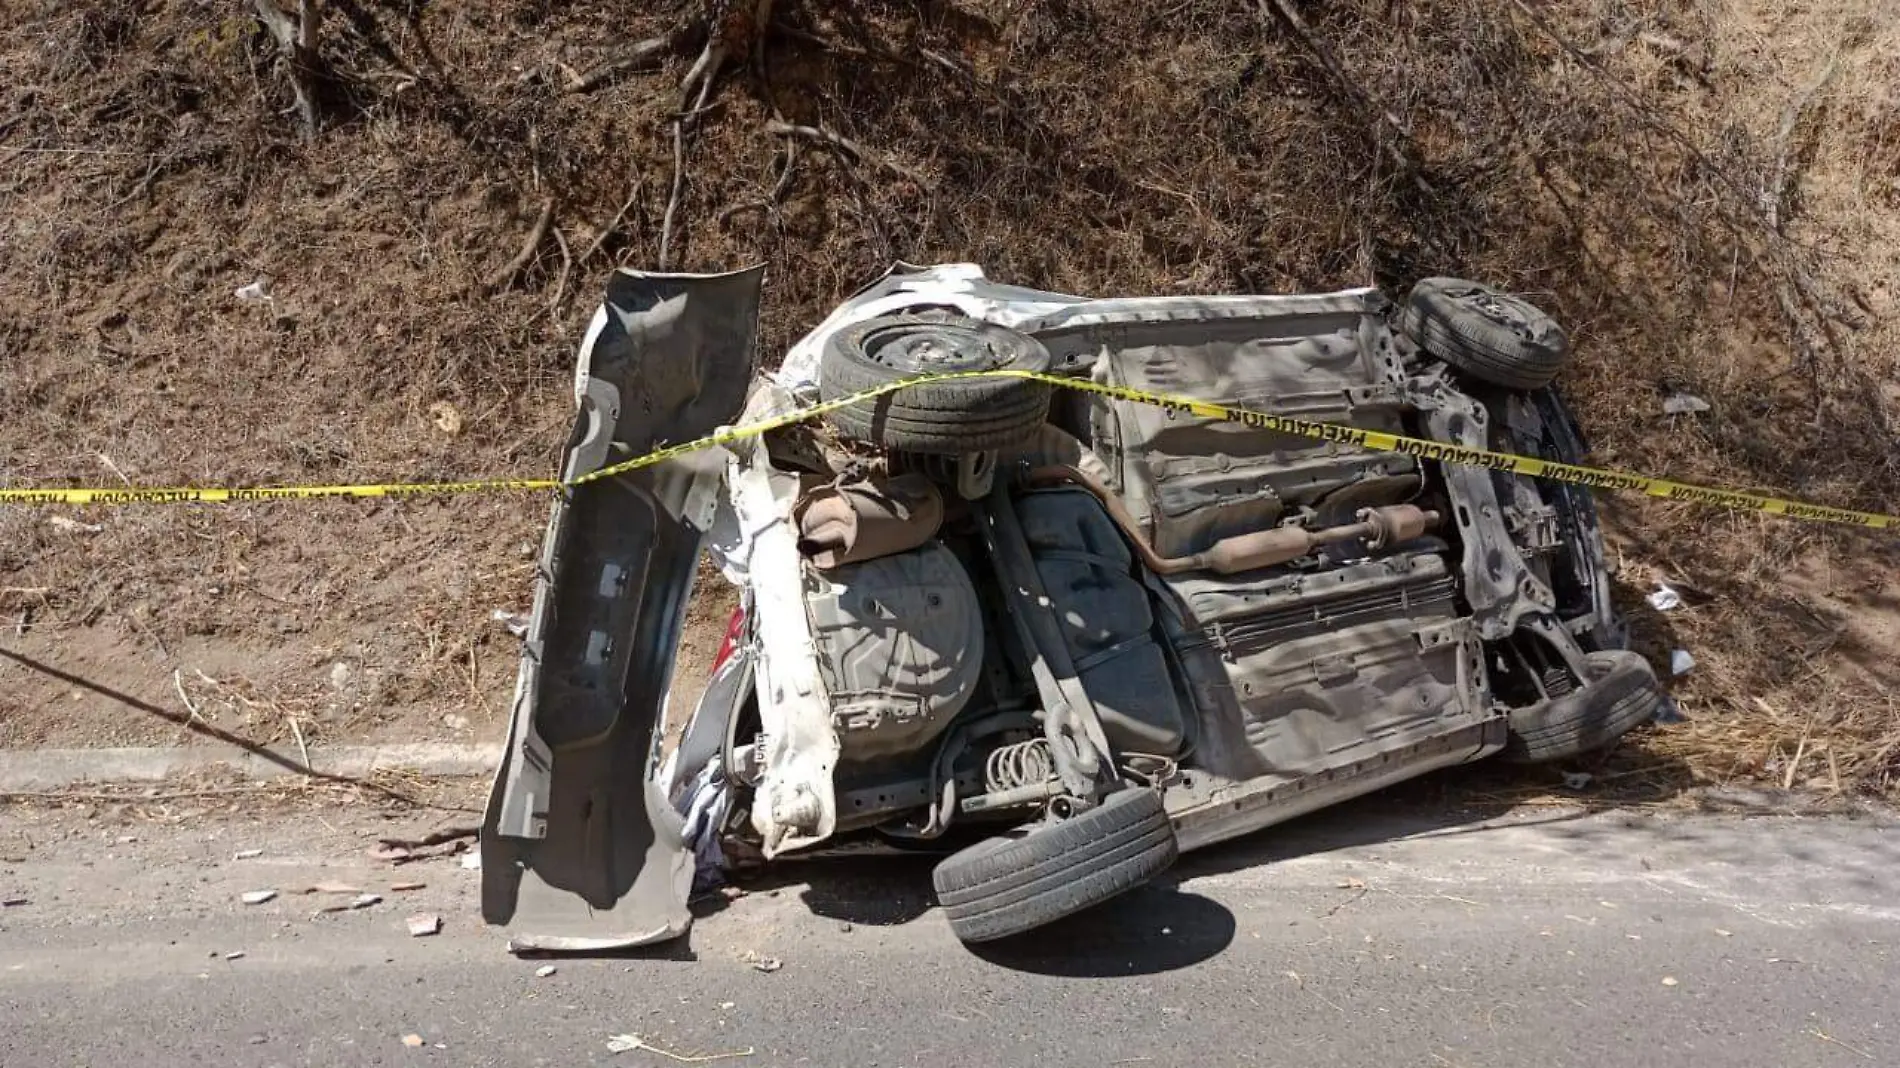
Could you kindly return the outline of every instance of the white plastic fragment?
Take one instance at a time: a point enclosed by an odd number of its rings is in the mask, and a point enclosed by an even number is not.
[[[1672,611],[1680,607],[1683,602],[1680,594],[1671,587],[1666,584],[1658,582],[1656,589],[1646,596],[1649,604],[1658,611]]]
[[[482,866],[480,851],[472,851],[463,855],[460,862],[461,866],[464,870],[480,870]]]
[[[235,292],[236,298],[242,301],[266,301],[271,299],[271,279],[267,276],[263,276],[239,288]]]
[[[1684,392],[1678,392],[1664,399],[1663,409],[1666,414],[1674,415],[1695,414],[1711,411],[1710,404],[1698,396]]]
[[[278,891],[274,889],[261,889],[244,892],[241,896],[242,902],[247,905],[255,905],[268,902],[277,897]]]
[[[529,617],[521,613],[511,613],[502,609],[493,609],[491,613],[491,619],[504,625],[510,634],[516,637],[525,637],[529,626]]]
[[[1686,650],[1678,648],[1672,651],[1670,661],[1671,672],[1673,676],[1679,677],[1688,673],[1694,668],[1696,661],[1692,654]]]
[[[264,851],[258,848],[237,851],[234,855],[234,860],[239,860],[252,859],[261,856]]]
[[[556,965],[544,965],[537,969],[534,974],[538,978],[546,978],[556,974],[557,970]]]

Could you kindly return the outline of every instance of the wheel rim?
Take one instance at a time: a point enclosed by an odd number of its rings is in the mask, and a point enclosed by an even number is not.
[[[1539,341],[1541,332],[1533,325],[1542,318],[1541,313],[1527,303],[1505,294],[1483,290],[1468,290],[1458,295],[1464,304],[1488,320],[1507,329],[1520,338],[1529,342]]]
[[[867,358],[901,374],[939,374],[996,369],[1014,363],[1011,353],[980,328],[948,323],[891,325],[870,331],[862,340],[862,351]]]

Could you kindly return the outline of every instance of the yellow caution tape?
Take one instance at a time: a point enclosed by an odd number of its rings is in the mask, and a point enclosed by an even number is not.
[[[485,479],[454,482],[233,488],[116,489],[112,488],[0,489],[0,503],[45,504],[219,503],[334,497],[382,498],[504,490],[546,490],[576,486],[649,467],[698,450],[735,443],[927,382],[984,378],[1026,379],[1280,433],[1446,463],[1487,468],[1596,489],[1642,493],[1652,497],[1870,529],[1900,527],[1900,516],[1854,511],[1772,497],[1703,487],[1654,477],[1558,462],[1294,417],[1280,416],[1213,402],[1021,370],[987,370],[926,375],[902,379],[751,424],[727,428],[698,439],[666,446],[564,482],[550,479]]]

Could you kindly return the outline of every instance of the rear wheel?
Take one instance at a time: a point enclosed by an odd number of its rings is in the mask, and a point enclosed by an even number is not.
[[[925,382],[844,406],[828,414],[829,422],[846,437],[913,453],[956,455],[1015,447],[1033,438],[1047,418],[1053,386],[1033,379],[1000,376],[956,378]],[[848,326],[828,338],[820,365],[820,398],[833,402],[908,378],[1001,370],[1047,373],[1052,363],[1047,349],[1032,337],[982,322],[944,316],[887,316]]]
[[[991,839],[953,855],[936,868],[932,877],[951,930],[966,943],[991,941],[1031,930],[1098,904],[1147,883],[1167,869],[1178,856],[1177,840],[1158,791],[1133,787],[1108,796],[1100,805],[1060,822],[1035,827],[1022,837]]]
[[[1429,354],[1483,382],[1515,390],[1535,390],[1551,383],[1569,360],[1568,337],[1554,319],[1522,299],[1478,283],[1452,278],[1429,278],[1418,282],[1411,292],[1400,325],[1403,332]]]

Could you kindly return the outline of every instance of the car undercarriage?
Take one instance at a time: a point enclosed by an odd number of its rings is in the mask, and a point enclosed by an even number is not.
[[[1428,278],[1398,307],[1375,289],[1313,295],[1087,299],[996,284],[972,266],[900,267],[850,299],[762,375],[753,341],[760,276],[616,274],[582,349],[566,480],[655,448],[825,403],[827,413],[573,489],[553,508],[507,750],[484,825],[484,914],[528,950],[636,945],[684,933],[692,889],[747,864],[834,852],[938,852],[938,899],[956,935],[973,943],[1025,932],[1154,879],[1179,855],[1432,770],[1486,758],[1556,761],[1601,748],[1653,714],[1661,696],[1650,668],[1623,645],[1589,492],[1535,478],[1196,414],[1168,397],[1568,462],[1585,447],[1552,382],[1568,352],[1561,328],[1528,303],[1471,282]],[[702,550],[743,594],[709,686],[693,710],[665,707],[684,611]]]

